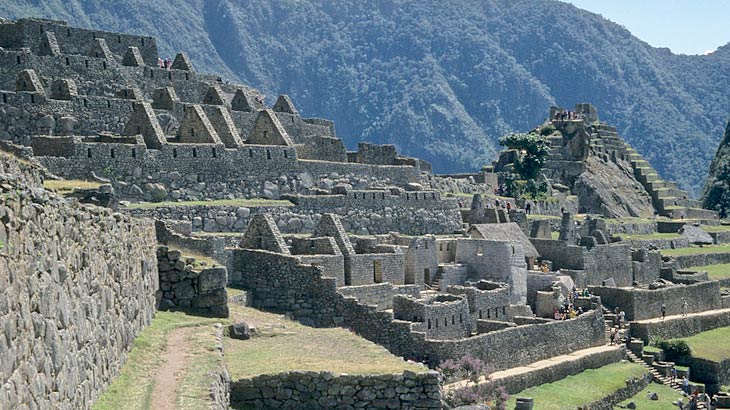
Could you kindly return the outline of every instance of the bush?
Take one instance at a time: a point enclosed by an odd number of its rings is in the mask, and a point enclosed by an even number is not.
[[[674,362],[681,365],[689,365],[691,358],[691,349],[687,343],[683,340],[677,339],[666,340],[662,339],[654,342],[655,346],[663,350],[665,353],[666,360]]]
[[[542,136],[547,136],[551,135],[557,131],[556,127],[551,124],[550,124],[540,128],[539,133]]]
[[[464,388],[448,392],[444,398],[447,403],[452,406],[461,406],[479,404],[486,404],[496,410],[506,410],[506,402],[509,398],[503,386],[496,387],[490,384],[477,384],[481,378],[488,379],[493,370],[490,366],[486,365],[482,360],[469,355],[466,355],[461,358],[456,360],[449,359],[442,362],[438,369],[444,376],[445,381],[448,383],[459,381],[466,381],[466,385]]]

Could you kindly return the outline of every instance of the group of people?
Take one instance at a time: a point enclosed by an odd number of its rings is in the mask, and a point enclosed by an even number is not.
[[[559,320],[565,320],[574,318],[584,313],[583,308],[574,304],[579,297],[591,297],[590,293],[587,288],[580,292],[574,286],[562,306],[554,308],[554,319]],[[541,268],[547,269],[547,265],[542,265]]]
[[[158,66],[159,68],[168,69],[168,70],[171,68],[173,61],[165,58],[166,59],[158,58]]]
[[[553,119],[556,120],[574,120],[579,119],[579,114],[574,111],[571,111],[563,110],[561,111],[556,111]]]

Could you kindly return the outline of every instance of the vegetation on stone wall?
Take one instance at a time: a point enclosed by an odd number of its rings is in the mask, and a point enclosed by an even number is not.
[[[516,198],[522,198],[539,199],[544,197],[548,191],[548,185],[546,180],[542,177],[540,173],[549,153],[549,148],[547,140],[543,136],[533,133],[524,134],[522,133],[515,133],[504,136],[500,140],[500,145],[517,151],[518,155],[513,165],[515,173],[508,176],[506,183],[509,195]]]
[[[726,46],[707,56],[674,55],[666,49],[652,48],[619,25],[566,3],[542,0],[442,2],[433,0],[414,2],[275,0],[264,2],[244,0],[153,2],[133,0],[106,2],[95,0],[6,0],[0,3],[0,17],[40,16],[62,18],[81,26],[158,36],[162,57],[171,58],[176,51],[187,50],[196,68],[243,81],[265,92],[270,105],[278,93],[290,94],[302,114],[333,119],[350,149],[360,140],[394,143],[406,154],[420,156],[432,162],[437,172],[476,169],[495,158],[498,137],[508,132],[526,130],[547,117],[547,107],[554,103],[569,108],[580,102],[592,102],[599,108],[601,118],[616,126],[620,132],[663,176],[698,194],[730,108],[727,71],[730,66],[730,47]]]
[[[477,384],[481,380],[488,379],[490,374],[495,370],[481,360],[470,355],[466,355],[456,360],[452,359],[445,360],[439,365],[438,369],[444,376],[446,383],[463,381],[467,384],[462,388],[448,391],[443,399],[452,406],[465,406],[477,404],[486,404],[496,410],[506,410],[506,401],[510,398],[503,386],[494,386],[490,384]]]

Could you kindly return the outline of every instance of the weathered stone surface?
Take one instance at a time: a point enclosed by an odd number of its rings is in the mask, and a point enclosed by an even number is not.
[[[250,339],[251,335],[251,331],[249,326],[246,322],[242,321],[236,323],[229,326],[229,333],[230,337],[235,339],[246,340]]]

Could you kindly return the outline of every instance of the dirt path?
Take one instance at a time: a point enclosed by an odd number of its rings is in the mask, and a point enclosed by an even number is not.
[[[163,354],[164,362],[154,377],[154,387],[152,395],[151,410],[176,410],[176,392],[179,380],[183,377],[182,370],[186,367],[188,360],[186,353],[189,349],[189,342],[186,340],[191,328],[182,328],[173,330],[168,334],[167,343],[167,349]]]

